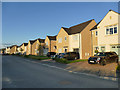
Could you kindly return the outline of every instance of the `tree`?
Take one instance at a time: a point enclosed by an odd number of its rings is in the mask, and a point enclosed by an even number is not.
[[[39,55],[43,55],[43,45],[42,47],[41,42],[38,48]]]
[[[20,49],[21,53],[23,50],[21,47]]]

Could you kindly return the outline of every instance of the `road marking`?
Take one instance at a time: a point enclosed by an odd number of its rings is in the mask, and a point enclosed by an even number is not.
[[[79,72],[76,72],[72,71],[62,68],[54,66],[47,64],[39,63],[35,61],[27,60],[26,61],[34,63],[41,65],[50,67],[55,68],[61,70],[62,70],[73,73],[77,74],[88,75],[86,76],[91,76],[103,79],[107,80],[118,81],[118,78],[113,78],[101,76],[100,77],[96,75],[84,73],[82,72],[83,73]]]

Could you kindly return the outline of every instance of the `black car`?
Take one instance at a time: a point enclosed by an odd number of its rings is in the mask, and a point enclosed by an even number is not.
[[[63,58],[65,54],[66,53],[57,53],[57,54],[52,56],[51,58],[54,60],[56,59],[54,58]]]
[[[48,51],[47,56],[50,57],[56,54],[55,52],[49,52]]]
[[[66,54],[62,57],[69,60],[74,60],[79,59],[79,53],[77,52],[69,52],[65,53]]]
[[[91,64],[95,64],[106,65],[108,63],[117,62],[118,64],[118,54],[117,56],[116,52],[98,52],[96,55],[92,56],[88,59],[88,63]]]

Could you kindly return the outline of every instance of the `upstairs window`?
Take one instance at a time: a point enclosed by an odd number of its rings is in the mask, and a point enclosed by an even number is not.
[[[106,29],[106,34],[109,34],[109,29]]]
[[[67,37],[65,37],[65,42],[67,39]]]
[[[98,36],[98,31],[96,31],[95,34],[95,36]]]
[[[117,25],[113,25],[115,26],[110,26],[106,27],[106,35],[110,35],[118,33],[117,32]]]
[[[59,38],[58,41],[58,43],[62,43],[62,38]]]
[[[113,34],[113,28],[110,28],[110,34]]]
[[[117,33],[117,27],[114,27],[114,33]]]

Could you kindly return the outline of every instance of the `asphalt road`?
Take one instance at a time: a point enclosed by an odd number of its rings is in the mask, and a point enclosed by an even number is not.
[[[100,78],[86,75],[81,75],[74,73],[73,73],[60,69],[50,66],[45,65],[42,63],[34,62],[28,59],[22,58],[23,57],[11,56],[3,56],[2,63],[3,77],[2,84],[3,88],[118,88],[118,82],[116,81],[107,80],[101,79]]]

